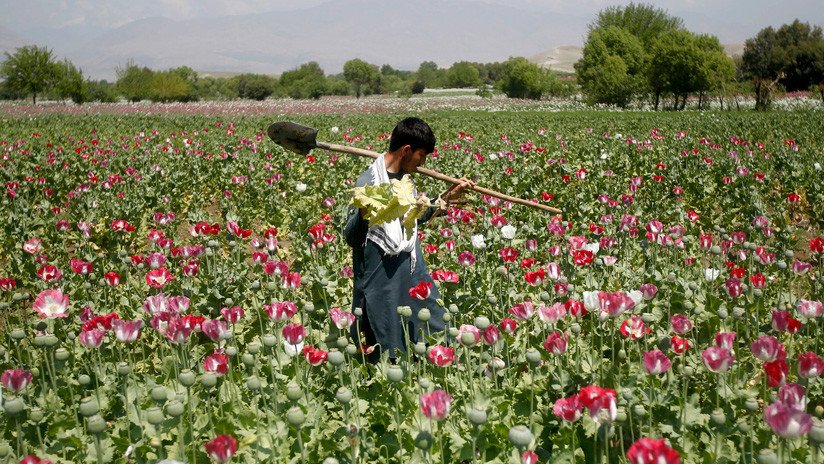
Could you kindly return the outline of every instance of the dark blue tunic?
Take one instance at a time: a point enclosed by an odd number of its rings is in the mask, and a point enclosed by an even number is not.
[[[428,322],[428,329],[432,332],[442,331],[444,327],[443,317],[444,309],[435,302],[441,296],[433,283],[429,299],[419,300],[409,295],[409,290],[422,282],[434,283],[422,255],[420,240],[415,244],[416,261],[415,270],[411,271],[411,252],[402,252],[396,255],[387,255],[374,243],[367,240],[368,222],[362,218],[358,208],[350,207],[344,233],[346,241],[353,249],[353,269],[354,279],[353,308],[361,308],[363,312],[358,324],[367,344],[371,346],[378,344],[380,349],[388,350],[390,357],[395,357],[395,350],[406,351],[406,338],[401,317],[397,311],[398,306],[408,306],[412,308],[412,315],[407,322],[407,334],[412,344],[420,340],[427,329],[427,324],[419,321],[417,316],[420,308],[429,308],[432,317]],[[372,185],[372,178],[369,168],[358,177],[356,186]],[[418,223],[424,224],[438,210],[433,207],[428,210]],[[360,340],[355,324],[352,325],[352,336]],[[401,174],[388,173],[390,179],[400,179]]]

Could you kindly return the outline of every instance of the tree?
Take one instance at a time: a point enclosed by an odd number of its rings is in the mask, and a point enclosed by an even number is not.
[[[368,63],[360,59],[353,59],[345,62],[343,69],[345,80],[351,84],[355,91],[356,98],[360,98],[362,89],[365,86],[374,84],[378,80],[379,74],[377,66]]]
[[[280,77],[280,83],[286,94],[295,99],[304,99],[308,98],[319,99],[322,95],[326,94],[326,78],[324,72],[317,62],[311,61],[295,69],[283,73]]]
[[[113,103],[117,101],[118,97],[115,83],[110,83],[105,80],[99,81],[87,81],[87,86],[89,94],[89,101],[97,101],[105,103]]]
[[[574,64],[578,77],[578,82],[590,105],[599,103],[627,107],[635,97],[645,92],[647,88],[647,78],[646,74],[648,57],[640,40],[623,28],[614,26],[592,30],[589,35],[583,50],[582,58]]]
[[[177,101],[189,101],[191,90],[187,81],[172,70],[161,72],[154,72],[149,83],[149,90],[148,95],[151,100],[155,102],[163,102],[165,103]]]
[[[505,63],[504,70],[501,80],[496,84],[509,98],[519,98],[540,99],[543,95],[548,94],[557,85],[557,78],[547,70],[542,69],[535,64],[522,57],[509,58]]]
[[[625,30],[639,39],[647,49],[658,36],[668,31],[683,29],[683,21],[679,18],[671,16],[664,10],[656,8],[650,5],[630,3],[624,7],[618,6],[610,7],[600,11],[595,21],[587,26],[589,34],[597,30],[612,27],[617,27]]]
[[[764,28],[754,37],[746,41],[741,63],[740,71],[743,77],[752,80],[756,99],[756,109],[767,109],[770,104],[773,91],[780,81],[789,91],[806,90],[812,86],[824,86],[824,39],[820,26],[812,27],[808,24],[796,20],[791,24],[785,24],[776,31],[771,27]],[[824,102],[824,89],[822,89],[822,99]]]
[[[237,97],[251,99],[261,101],[273,95],[278,84],[276,79],[270,76],[258,74],[242,74],[236,78],[237,84]]]
[[[446,73],[446,86],[453,88],[464,88],[477,87],[482,83],[479,70],[477,66],[470,62],[462,61],[453,64]]]
[[[129,61],[124,68],[117,68],[116,71],[117,80],[116,85],[118,92],[130,102],[137,102],[150,98],[150,93],[153,71],[147,67],[139,67],[133,61]]]
[[[52,51],[43,47],[33,46],[24,46],[17,49],[13,56],[5,51],[5,59],[0,68],[0,74],[5,80],[6,84],[11,90],[32,95],[32,103],[36,104],[37,94],[45,91],[52,87],[58,78],[58,68],[52,56]]]
[[[68,60],[64,60],[56,63],[57,69],[57,80],[53,90],[57,97],[61,99],[70,98],[75,104],[81,104],[89,100],[90,95],[89,92],[88,84],[84,79],[82,72]]]
[[[443,76],[446,71],[439,69],[437,64],[431,61],[425,61],[420,64],[416,74],[416,80],[422,84],[426,88],[430,88],[441,87],[443,84]]]

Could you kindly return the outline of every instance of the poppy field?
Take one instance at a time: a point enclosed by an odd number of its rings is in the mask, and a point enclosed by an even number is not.
[[[425,166],[565,211],[561,216],[472,194],[462,209],[452,208],[419,229],[425,258],[447,309],[447,329],[373,365],[365,359],[372,348],[349,336],[363,312],[352,306],[351,250],[341,236],[354,182],[368,161],[318,150],[304,157],[284,150],[265,137],[270,122],[288,119],[319,129],[318,139],[384,152],[391,129],[404,114],[395,109],[371,113],[235,114],[46,114],[4,117],[0,126],[0,373],[0,463],[76,462],[507,463],[734,463],[821,462],[824,458],[824,194],[824,119],[819,111],[657,113],[442,109],[418,113],[434,128],[439,143]],[[442,183],[417,175],[417,189],[432,198],[446,188]],[[399,307],[402,319],[431,317]],[[423,296],[430,290],[420,285],[408,291]]]

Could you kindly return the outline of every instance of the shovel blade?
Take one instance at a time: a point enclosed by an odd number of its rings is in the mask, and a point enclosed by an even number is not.
[[[299,154],[304,155],[308,154],[312,149],[317,147],[317,134],[319,130],[288,121],[282,121],[271,124],[267,131],[269,137],[276,143],[284,148]]]

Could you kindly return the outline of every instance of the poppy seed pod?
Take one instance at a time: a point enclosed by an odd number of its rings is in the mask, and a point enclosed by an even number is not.
[[[54,353],[55,360],[60,361],[66,361],[69,357],[70,353],[66,349],[61,347],[61,348],[56,349]]]
[[[194,384],[195,380],[195,373],[188,369],[185,369],[180,371],[178,378],[179,382],[185,387],[190,387]]]
[[[268,282],[266,285],[267,290],[272,291],[274,291],[277,287],[276,283],[274,282]]]
[[[88,432],[94,434],[99,434],[105,431],[107,425],[105,420],[99,415],[95,415],[88,418],[86,422],[86,427]]]
[[[324,464],[339,464],[339,461],[336,459],[332,457],[328,457],[321,463]]]
[[[469,420],[473,425],[478,426],[484,425],[487,421],[487,414],[485,410],[477,407],[472,407],[468,413]]]
[[[44,416],[44,412],[43,409],[37,406],[35,406],[30,409],[29,414],[29,419],[35,423],[39,423],[43,420]]]
[[[414,440],[415,446],[422,451],[426,451],[430,449],[433,443],[433,439],[432,435],[428,431],[422,430],[416,436]]]
[[[345,357],[343,353],[336,349],[332,348],[328,353],[328,362],[334,366],[338,366],[342,365],[345,361]]]
[[[336,394],[336,399],[344,404],[349,404],[353,397],[352,392],[347,388],[342,386],[337,389]]]
[[[11,448],[8,444],[2,443],[4,444],[0,444],[0,459],[4,459],[8,457],[11,453],[12,452]]]
[[[118,375],[124,376],[128,375],[131,371],[131,367],[127,362],[123,361],[119,362],[118,361],[116,368]]]
[[[824,405],[823,405],[820,404],[815,407],[814,412],[815,415],[820,418],[824,417]]]
[[[91,383],[91,377],[85,374],[82,374],[78,376],[78,383],[83,386],[85,386]]]
[[[53,334],[47,334],[44,339],[44,345],[48,347],[52,347],[59,343],[59,341],[57,337]]]
[[[253,355],[257,354],[260,352],[261,346],[258,342],[254,341],[250,343],[246,346],[246,348],[247,352],[252,354]]]
[[[824,443],[824,423],[817,419],[808,433],[808,436],[811,442],[817,445],[820,445]]]
[[[361,307],[360,309],[359,307],[354,309],[353,313],[356,317],[360,317],[363,315],[363,311]]]
[[[414,346],[414,353],[417,355],[421,356],[425,354],[426,352],[426,346],[424,342],[417,342]]]
[[[747,398],[744,403],[744,406],[747,411],[753,412],[758,411],[759,407],[759,404],[756,398]]]
[[[305,301],[304,303],[303,301],[302,309],[306,312],[310,313],[314,311],[315,307],[314,303],[309,301]]]
[[[305,415],[300,407],[294,406],[287,411],[287,420],[289,424],[299,428],[305,421]]]
[[[251,391],[256,391],[260,389],[261,388],[261,384],[260,379],[256,376],[251,376],[247,379],[246,384],[247,388]]]
[[[204,372],[201,377],[201,384],[205,387],[209,388],[215,386],[217,382],[217,377],[214,373],[210,372]]]
[[[429,309],[427,308],[424,308],[420,309],[417,316],[420,322],[425,322],[429,321],[431,317],[431,313]]]
[[[348,346],[349,342],[349,338],[346,336],[341,336],[336,339],[336,346],[340,349],[344,349]]]
[[[639,417],[643,417],[646,415],[646,411],[645,407],[641,404],[637,404],[632,407],[632,412],[634,416]]]
[[[3,405],[4,409],[9,416],[15,416],[21,413],[25,408],[25,404],[22,398],[18,397],[14,397],[4,401]]]
[[[165,402],[168,398],[168,392],[165,386],[161,385],[156,385],[158,386],[153,387],[150,392],[150,396],[154,401],[159,402]]]
[[[81,415],[85,417],[89,417],[99,412],[99,406],[95,398],[91,397],[84,397],[81,401],[78,409]]]
[[[442,315],[442,319],[444,322],[448,322],[452,320],[452,315],[447,312],[448,313],[444,313],[443,317]]]
[[[275,335],[271,334],[266,334],[261,337],[261,339],[264,347],[270,348],[276,345],[277,341],[277,339]]]
[[[710,417],[713,423],[720,426],[726,423],[726,416],[723,410],[719,409],[714,409],[711,414]]]
[[[402,382],[404,378],[404,374],[402,368],[396,365],[390,365],[386,371],[386,375],[387,379],[391,382],[396,383]]]
[[[165,416],[160,408],[156,406],[153,406],[146,410],[146,417],[148,422],[152,425],[157,425],[161,423],[165,420]]]
[[[237,355],[237,348],[234,346],[230,346],[225,349],[226,354],[233,357]]]
[[[448,333],[449,331],[449,335],[451,338],[455,338],[458,336],[459,330],[457,327],[450,327]]]
[[[534,348],[531,347],[526,350],[526,359],[530,366],[534,367],[538,365],[541,361],[541,353]]]
[[[44,347],[45,345],[45,336],[43,335],[36,335],[34,338],[34,345],[38,347]]]
[[[255,364],[255,358],[253,354],[246,352],[248,353],[244,353],[241,357],[241,360],[246,367],[253,367]]]
[[[11,338],[15,340],[20,340],[24,338],[25,338],[25,331],[22,329],[18,328],[13,330],[10,333]]]
[[[778,460],[777,456],[773,450],[769,449],[761,449],[756,457],[756,462],[759,464],[777,464]]]
[[[170,416],[175,417],[179,417],[184,413],[185,409],[183,403],[177,400],[173,400],[166,404],[166,411]]]
[[[490,323],[490,321],[487,317],[483,316],[479,316],[474,319],[474,325],[480,330],[484,330],[489,327]]]
[[[616,410],[616,416],[615,420],[617,424],[622,425],[626,423],[628,418],[628,416],[625,410],[626,409],[621,408]]]
[[[530,444],[532,440],[532,434],[530,430],[524,425],[517,425],[509,429],[508,437],[511,443],[517,447],[520,450],[527,448]]]
[[[354,344],[350,344],[346,346],[345,351],[348,355],[353,356],[356,354],[357,354],[357,348]]]
[[[749,423],[745,420],[739,420],[736,425],[737,428],[739,432],[747,434],[751,429],[751,427]]]
[[[419,386],[420,386],[422,390],[426,391],[430,389],[432,387],[432,383],[429,379],[425,378],[420,378],[419,382]]]
[[[297,383],[293,382],[289,382],[287,385],[286,396],[290,401],[295,402],[299,400],[303,396],[303,392],[301,388]]]
[[[571,324],[570,327],[571,332],[575,335],[579,335],[581,331],[581,326],[578,322]]]

